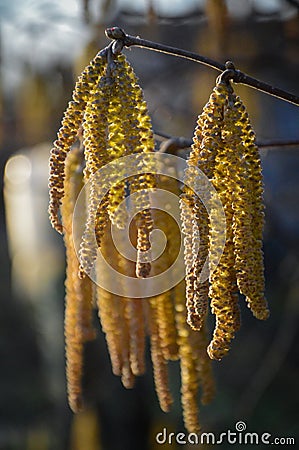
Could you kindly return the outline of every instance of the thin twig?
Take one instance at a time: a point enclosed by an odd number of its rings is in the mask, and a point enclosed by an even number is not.
[[[168,134],[159,131],[155,131],[154,136],[161,139],[162,137],[163,144],[162,144],[159,152],[174,153],[178,150],[191,147],[192,143],[193,143],[192,139],[187,138],[179,136],[172,136]],[[265,149],[269,148],[288,147],[299,147],[299,139],[290,140],[276,139],[278,140],[261,141],[257,141],[257,147]]]
[[[117,27],[109,28],[105,31],[108,38],[121,42],[124,47],[136,46],[180,57],[203,64],[221,72],[225,71],[228,65],[220,63],[209,58],[196,53],[154,42],[126,34],[123,30]],[[245,73],[235,69],[232,78],[234,82],[243,84],[293,104],[299,106],[299,97],[295,95],[250,76]]]

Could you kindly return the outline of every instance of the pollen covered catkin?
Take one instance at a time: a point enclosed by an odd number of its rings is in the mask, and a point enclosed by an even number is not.
[[[159,282],[161,287],[161,293],[155,297],[155,301],[156,307],[159,337],[160,338],[163,355],[166,360],[174,360],[178,359],[177,332],[175,318],[175,311],[173,297],[171,289],[167,289],[168,278],[166,277]],[[172,219],[168,214],[160,210],[154,210],[153,215],[155,226],[163,232],[167,240],[167,243],[162,254],[153,262],[153,276],[161,274],[165,274],[170,267],[173,261],[173,246],[177,246],[177,239],[173,232],[176,232]],[[160,181],[160,189],[166,189],[166,184],[164,180]]]
[[[214,381],[212,373],[211,361],[206,352],[207,340],[205,324],[200,331],[193,331],[186,321],[185,281],[183,280],[174,287],[172,292],[175,304],[177,332],[177,339],[181,371],[181,400],[185,427],[190,432],[194,432],[198,433],[200,429],[198,414],[199,414],[199,389],[201,389],[201,403],[206,404],[210,402],[214,396],[215,390]]]
[[[90,179],[90,186],[87,192],[88,197],[88,216],[79,251],[80,265],[80,272],[82,277],[85,273],[90,274],[97,256],[97,249],[100,245],[103,234],[108,221],[108,215],[107,208],[109,203],[108,198],[108,177],[104,178],[98,171],[109,162],[109,158],[107,150],[107,131],[109,124],[109,105],[116,97],[116,85],[114,81],[105,74],[101,78],[97,88],[87,103],[84,116],[83,129],[83,137],[84,153],[86,162],[85,173],[85,177]]]
[[[208,179],[203,177],[198,183],[199,174],[195,168],[199,168],[201,172],[209,178],[213,176],[215,160],[221,140],[221,119],[223,115],[223,108],[225,101],[225,92],[222,86],[216,86],[198,119],[190,155],[187,164],[184,181],[185,185],[181,200],[181,214],[185,236],[186,291],[187,303],[187,321],[193,329],[200,329],[203,324],[208,309],[208,293],[209,287],[208,280],[201,280],[201,274],[208,255],[208,242],[209,220],[205,206],[202,202],[206,197]]]
[[[245,295],[249,307],[257,318],[266,319],[269,314],[267,303],[264,297],[264,284],[262,242],[263,221],[262,180],[260,160],[254,134],[245,107],[239,97],[235,95],[229,82],[220,77],[203,112],[199,117],[185,176],[185,186],[180,202],[181,206],[185,249],[187,310],[187,321],[192,328],[200,330],[209,300],[212,312],[217,317],[213,337],[207,349],[210,358],[219,360],[228,353],[232,339],[240,326],[239,292]],[[219,198],[224,208],[226,225],[226,239],[222,254],[219,260],[223,245],[223,226],[218,204]],[[210,208],[209,217],[204,207],[204,203],[209,181],[217,191],[208,198]],[[201,279],[202,268],[208,255],[210,271],[209,282]],[[195,171],[194,166],[199,168],[208,178],[202,177]],[[190,189],[191,185],[198,196]]]
[[[61,127],[57,134],[57,138],[51,151],[49,165],[50,165],[49,188],[49,197],[50,195],[49,210],[50,220],[53,227],[61,234],[63,230],[62,225],[58,215],[61,202],[64,195],[65,161],[67,155],[72,145],[76,140],[78,131],[82,121],[86,104],[91,95],[92,91],[103,71],[105,66],[105,58],[98,54],[84,70],[80,76],[75,86],[72,96],[72,101],[70,101],[63,117]]]
[[[116,375],[121,376],[123,384],[128,388],[132,387],[134,382],[134,377],[130,366],[129,343],[129,331],[127,322],[125,319],[125,299],[113,292],[113,267],[116,271],[118,254],[115,248],[111,235],[110,227],[108,227],[102,241],[101,251],[103,259],[97,260],[96,264],[98,285],[96,289],[97,293],[97,297],[98,313],[102,328],[105,334],[107,344],[109,351],[113,373]],[[111,268],[105,267],[107,263]]]
[[[263,190],[261,164],[258,149],[255,143],[255,134],[251,126],[246,109],[239,97],[233,96],[233,106],[234,114],[232,118],[235,127],[239,125],[243,148],[243,157],[240,165],[241,169],[240,178],[235,194],[236,198],[235,205],[239,205],[234,215],[234,228],[247,229],[246,238],[241,239],[241,232],[239,235],[235,231],[235,246],[237,270],[237,279],[240,292],[244,294],[249,307],[256,318],[263,320],[267,319],[269,315],[269,310],[264,294],[265,288],[262,244],[264,219],[264,208],[262,196]]]
[[[212,180],[225,210],[226,226],[226,240],[222,255],[218,264],[214,270],[210,275],[210,289],[209,294],[211,301],[211,308],[212,312],[216,317],[216,322],[212,340],[208,347],[208,353],[211,358],[219,360],[226,355],[230,348],[230,343],[239,327],[240,321],[240,315],[238,303],[238,296],[234,295],[237,289],[236,284],[235,261],[233,242],[233,234],[232,223],[233,219],[232,200],[232,192],[230,188],[230,183],[231,171],[235,170],[232,161],[232,157],[233,147],[229,152],[229,149],[223,147],[219,149],[216,159],[216,165],[213,179]],[[221,239],[221,228],[219,229],[219,223],[216,216],[210,232],[210,247],[211,261],[213,257],[213,252],[217,252],[220,244],[218,239]],[[218,212],[212,208],[211,216]]]
[[[131,198],[132,208],[137,214],[137,254],[136,273],[137,277],[144,278],[149,276],[151,268],[150,242],[149,238],[153,227],[153,221],[151,216],[149,191],[155,187],[156,182],[155,177],[150,173],[154,170],[152,159],[146,158],[146,154],[154,152],[154,146],[153,132],[150,118],[147,110],[147,106],[143,96],[143,92],[138,83],[138,80],[132,68],[122,55],[121,57],[124,64],[125,70],[122,80],[128,94],[127,101],[127,114],[125,126],[129,144],[127,154],[141,154],[145,157],[136,159],[136,175],[130,178],[129,182],[129,186]]]
[[[211,367],[212,359],[221,360],[228,352],[240,324],[239,293],[243,294],[251,311],[258,319],[266,319],[269,313],[264,294],[262,239],[264,215],[261,165],[253,131],[244,104],[235,94],[226,76],[221,75],[198,119],[184,177],[184,185],[180,203],[184,249],[185,279],[175,285],[177,273],[169,269],[178,257],[179,240],[171,202],[164,210],[152,209],[156,185],[175,196],[179,196],[177,169],[170,161],[157,164],[152,126],[143,93],[133,69],[125,57],[114,50],[121,49],[122,42],[118,41],[99,53],[84,70],[76,85],[50,156],[50,199],[49,212],[52,226],[64,234],[67,257],[65,307],[66,368],[69,404],[75,413],[83,407],[82,383],[84,342],[94,338],[92,319],[92,296],[96,298],[99,319],[106,339],[113,373],[120,377],[125,388],[132,388],[136,377],[145,373],[146,334],[149,339],[155,387],[161,409],[167,413],[173,403],[168,372],[168,360],[179,360],[181,375],[181,401],[185,426],[189,433],[199,433],[199,400],[204,405],[212,399],[215,389]],[[73,240],[73,213],[76,201],[85,181],[84,212],[75,219],[84,230],[80,245],[78,262]],[[155,258],[156,247],[151,248],[151,232],[156,228],[161,229],[168,240],[163,252]],[[216,321],[210,344],[207,337],[207,316],[209,303]],[[160,293],[151,297],[146,297],[156,280],[140,280],[160,275]],[[121,252],[117,245],[124,249],[128,245],[133,257]],[[80,150],[73,147],[77,137],[82,141]],[[128,231],[128,244],[123,235]],[[60,206],[62,223],[59,217]]]
[[[159,327],[157,313],[157,296],[150,299],[148,307],[149,328],[151,348],[151,358],[153,366],[153,372],[156,391],[161,409],[165,412],[169,411],[173,401],[169,386],[169,379],[168,374],[167,361],[164,356],[159,335]]]

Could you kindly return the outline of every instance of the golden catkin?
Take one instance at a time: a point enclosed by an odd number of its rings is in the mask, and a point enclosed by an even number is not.
[[[199,432],[200,428],[198,416],[199,410],[199,404],[198,391],[201,390],[201,404],[208,404],[212,399],[215,392],[215,388],[211,365],[211,361],[206,352],[207,341],[206,328],[204,324],[200,331],[193,331],[186,321],[185,284],[183,279],[173,290],[176,312],[176,321],[178,333],[178,342],[181,371],[181,399],[183,410],[184,423],[188,432]]]
[[[132,68],[128,63],[123,55],[117,57],[115,75],[117,77],[118,89],[118,97],[115,107],[115,117],[108,138],[109,145],[116,158],[129,155],[154,151],[154,143],[151,122],[147,112],[146,104],[143,98],[143,94]],[[133,196],[131,201],[138,205],[139,211],[145,209],[149,209],[150,205],[146,190],[153,187],[154,183],[152,175],[140,173],[140,166],[144,166],[144,160],[126,160],[126,167],[120,163],[118,169],[118,179],[120,174],[125,178],[127,172],[137,164],[137,174],[129,179],[127,183],[128,187],[130,186],[130,194],[136,193],[136,201]],[[126,185],[123,180],[115,183],[111,190],[111,199],[109,209],[111,221],[121,228],[124,228],[126,222],[125,207],[118,208],[119,204],[124,200]]]
[[[151,159],[144,158],[136,160],[136,175],[130,178],[129,182],[130,188],[131,202],[135,211],[139,211],[137,215],[137,256],[136,273],[137,277],[145,278],[149,275],[151,267],[150,258],[150,242],[149,237],[153,227],[153,221],[151,216],[150,205],[149,191],[155,187],[155,178],[152,174],[153,166]],[[154,152],[154,142],[151,121],[147,111],[147,106],[143,96],[143,92],[138,83],[138,80],[131,67],[122,55],[121,57],[125,68],[124,75],[121,80],[129,97],[127,97],[128,106],[125,110],[127,113],[125,126],[129,142],[129,147],[126,154],[136,154],[140,153],[144,154]],[[145,168],[149,171],[144,174]]]
[[[211,358],[219,360],[226,355],[229,350],[231,341],[240,325],[240,315],[236,282],[235,259],[233,237],[233,209],[232,205],[234,184],[232,181],[232,173],[238,172],[238,168],[234,163],[234,156],[235,148],[220,142],[218,149],[218,153],[215,160],[215,166],[214,175],[212,180],[213,184],[216,189],[224,208],[226,221],[226,240],[222,255],[218,264],[214,270],[210,275],[210,282],[211,284],[209,294],[211,301],[211,305],[212,313],[216,315],[216,323],[213,335],[213,338],[208,347],[208,353]],[[217,214],[217,208],[212,207],[211,216],[213,216],[213,227],[210,231],[210,241],[209,245],[210,261],[210,265],[219,251],[221,236]],[[227,117],[223,111],[222,122],[222,129]],[[227,100],[230,93],[229,89],[227,92]],[[224,85],[224,88],[229,88]]]
[[[142,299],[142,293],[140,290],[140,298],[130,298],[130,294],[131,280],[127,280],[127,282],[123,285],[125,294],[124,301],[124,319],[127,324],[129,336],[129,354],[131,371],[135,375],[142,375],[145,371],[145,334],[146,330],[145,323],[145,310],[144,306],[148,299]],[[119,272],[131,278],[133,282],[136,277],[135,270],[135,262],[128,259],[119,253],[117,265]],[[130,238],[134,244],[136,242],[136,227],[133,220],[130,232]],[[124,236],[122,242],[128,245],[126,240],[127,236]],[[138,294],[135,289],[135,295]]]
[[[130,85],[123,82],[127,80],[126,73],[126,68],[123,60],[121,57],[115,62],[116,67],[113,73],[115,79],[117,94],[114,100],[110,103],[109,110],[109,116],[110,120],[108,132],[108,153],[110,160],[116,160],[133,152],[128,144],[129,138],[127,134],[128,131],[126,127],[129,114],[129,107],[128,109]],[[120,159],[116,171],[111,171],[110,180],[111,187],[109,193],[109,198],[108,211],[111,222],[119,228],[125,228],[128,218],[125,201],[126,189],[126,180],[125,182],[127,167]]]
[[[212,370],[212,366],[210,357],[208,356],[207,349],[208,342],[207,333],[207,327],[205,322],[200,331],[193,331],[190,336],[190,344],[193,350],[193,357],[196,368],[198,373],[199,383],[201,391],[200,399],[202,404],[205,405],[211,402],[215,395],[215,383]]]
[[[139,213],[138,214],[136,219],[137,229],[137,250],[136,273],[137,277],[141,278],[145,278],[149,276],[151,269],[151,251],[150,234],[153,228],[153,222],[150,209],[146,209]]]
[[[82,409],[83,348],[86,341],[95,338],[92,323],[92,282],[84,273],[94,276],[98,284],[95,290],[99,317],[108,347],[113,373],[119,375],[125,388],[132,388],[136,377],[145,372],[145,336],[149,334],[155,386],[161,409],[167,413],[173,403],[168,380],[168,360],[179,359],[181,372],[181,400],[185,426],[189,433],[199,433],[199,398],[204,405],[212,399],[215,389],[210,359],[219,360],[228,353],[233,338],[240,326],[239,291],[245,296],[249,307],[257,318],[266,319],[269,313],[264,294],[262,239],[264,214],[262,200],[262,182],[261,165],[253,131],[245,107],[224,76],[220,76],[197,122],[184,179],[185,184],[180,200],[186,276],[184,280],[168,291],[168,280],[163,292],[151,298],[142,298],[145,293],[137,291],[138,298],[132,298],[131,287],[136,297],[137,279],[166,273],[178,255],[178,233],[171,216],[161,211],[151,209],[151,194],[156,186],[157,164],[152,156],[155,149],[152,126],[143,94],[134,71],[123,55],[112,55],[110,47],[95,57],[79,78],[50,156],[50,202],[49,211],[52,224],[60,233],[64,230],[67,259],[65,330],[68,392],[69,402],[73,412]],[[85,228],[77,261],[72,232],[73,209],[83,182],[87,182],[86,209],[84,219]],[[112,227],[115,239],[125,239],[120,229],[126,229],[129,216],[133,217],[129,232],[131,241],[136,248],[136,264],[121,254],[112,239]],[[150,236],[155,224],[168,238],[162,255],[152,261]],[[174,178],[159,175],[159,187],[179,196],[175,167]],[[212,339],[208,346],[206,320],[209,300],[216,321]],[[85,163],[84,175],[82,152],[71,147],[82,134]],[[226,241],[223,249],[223,218],[219,210],[219,198],[222,203],[226,222]],[[113,292],[117,282],[121,283],[123,297]],[[210,182],[215,187],[216,194],[210,191]],[[117,272],[127,277],[116,279]],[[209,280],[204,271],[209,266]],[[59,219],[60,204],[62,224]],[[103,259],[97,257],[101,251]],[[170,277],[177,276],[170,271]]]
[[[161,294],[156,297],[157,313],[158,330],[160,339],[161,347],[163,355],[166,360],[174,360],[178,359],[178,352],[176,336],[177,336],[177,332],[175,324],[175,319],[173,303],[172,295],[170,290],[169,290]]]
[[[84,114],[83,129],[83,141],[86,164],[85,172],[91,175],[110,161],[107,152],[107,134],[109,115],[109,106],[112,101],[116,99],[116,86],[112,79],[106,75],[103,75],[100,79],[98,84],[87,102]]]
[[[104,289],[97,287],[97,304],[99,317],[102,329],[105,334],[108,349],[112,367],[113,374],[120,376],[122,369],[122,354],[120,340],[119,336],[117,332],[118,323],[121,319],[117,313],[119,300],[112,294]],[[97,271],[99,271],[99,277],[103,276],[103,273],[97,265]]]
[[[198,432],[200,428],[198,420],[198,414],[199,410],[198,403],[198,389],[201,388],[201,401],[205,404],[209,402],[213,397],[215,390],[213,375],[212,374],[211,361],[206,352],[207,343],[206,330],[205,324],[203,324],[200,331],[193,331],[186,321],[187,312],[186,303],[186,282],[183,280],[172,289],[172,294],[175,306],[175,316],[177,332],[176,335],[181,368],[181,386],[182,402],[184,421],[186,428],[189,432]],[[178,246],[175,228],[173,225],[168,231],[169,252],[172,262],[177,255],[176,247]],[[169,178],[163,181],[163,186],[178,196],[179,190],[177,180],[173,178]],[[206,316],[202,319],[205,320]]]
[[[198,167],[208,178],[212,178],[215,165],[215,160],[221,139],[221,119],[226,96],[225,89],[221,86],[216,86],[211,94],[208,102],[205,106],[202,113],[199,117],[193,139],[193,143],[185,174],[185,187],[180,201],[182,218],[185,248],[186,284],[187,321],[193,329],[200,329],[203,324],[207,312],[209,283],[201,280],[201,274],[206,260],[208,256],[208,240],[209,220],[207,212],[203,202],[207,196],[208,189],[206,185],[207,179],[202,179],[198,182],[198,176],[195,167]],[[196,193],[188,186],[192,185]]]
[[[104,235],[109,218],[107,210],[108,200],[107,195],[102,197],[99,191],[97,173],[92,178],[88,195],[89,199],[88,206],[88,214],[84,232],[80,246],[79,252],[80,266],[80,277],[84,277],[86,274],[91,275],[97,256],[98,247],[100,247],[101,241]]]
[[[86,342],[95,339],[95,331],[93,327],[92,320],[93,302],[92,300],[93,296],[93,292],[92,283],[89,277],[84,279],[80,281],[80,295],[78,295],[78,321],[77,325],[76,330],[78,337],[82,342]]]
[[[164,232],[167,243],[162,254],[152,263],[152,276],[164,274],[164,286],[163,283],[163,278],[159,283],[161,293],[155,297],[155,301],[159,334],[162,352],[165,359],[168,360],[173,360],[178,359],[177,334],[175,319],[175,312],[171,290],[167,289],[168,278],[166,273],[172,263],[173,255],[171,254],[173,251],[171,244],[176,247],[176,231],[174,228],[175,234],[174,236],[172,232],[173,221],[169,215],[163,211],[159,210],[153,210],[153,218],[156,228]],[[160,180],[159,189],[166,189],[165,181]]]
[[[145,332],[144,313],[144,309],[143,300],[139,298],[135,299],[125,298],[125,317],[127,321],[129,332],[129,350],[130,362],[131,370],[134,375],[140,375],[144,374],[145,370]]]
[[[153,263],[153,274],[164,273],[167,284],[170,277],[173,282],[174,275],[171,266],[174,264],[178,256],[181,236],[178,228],[178,224],[174,218],[178,212],[174,210],[174,206],[170,203],[165,211],[154,209],[153,216],[155,226],[163,232],[167,241],[163,254]],[[161,294],[163,300],[158,300],[158,314],[161,318],[161,324],[160,328],[164,330],[164,355],[166,359],[178,359],[177,329],[175,315],[175,307],[173,295],[173,290],[168,290]],[[159,176],[159,188],[174,194],[178,199],[180,191],[177,179],[178,177],[176,168],[171,166],[171,161],[160,162],[162,172],[172,174],[173,176]],[[165,273],[170,269],[167,276]],[[163,288],[166,290],[166,286]]]
[[[122,377],[122,381],[125,387],[130,388],[134,385],[134,377],[130,366],[129,343],[129,331],[125,317],[125,299],[101,287],[98,287],[104,282],[112,288],[113,284],[113,275],[102,265],[99,259],[96,264],[97,268],[97,278],[99,286],[97,287],[97,301],[99,317],[106,339],[110,355],[113,373]],[[112,268],[117,260],[118,254],[115,248],[111,237],[110,228],[108,228],[103,238],[101,250],[104,259]],[[117,262],[115,269],[117,271]]]
[[[193,198],[183,193],[180,199],[180,206],[182,225],[182,232],[184,235],[184,253],[186,289],[187,322],[194,328],[200,328],[201,323],[201,319],[196,310],[194,304],[193,300],[194,296],[194,284],[195,278],[193,272],[193,252],[192,248],[193,240],[193,216],[192,212],[193,204]]]
[[[263,192],[261,165],[258,148],[255,144],[255,135],[250,123],[245,107],[239,97],[234,96],[233,101],[231,121],[231,131],[233,137],[239,134],[242,145],[242,153],[243,157],[239,163],[240,169],[239,177],[236,184],[234,207],[234,241],[236,257],[237,281],[241,293],[245,295],[248,305],[256,317],[263,320],[268,318],[269,314],[268,306],[264,294],[265,287],[262,243],[264,219]]]
[[[75,148],[68,156],[66,160],[65,195],[62,202],[61,210],[63,226],[65,231],[64,238],[66,249],[67,266],[65,286],[66,290],[65,301],[65,331],[66,353],[66,364],[67,386],[69,402],[71,409],[75,412],[79,411],[83,407],[82,396],[82,386],[81,386],[83,366],[83,346],[84,342],[94,338],[94,332],[92,324],[92,289],[90,279],[80,280],[77,275],[79,266],[73,240],[72,227],[73,211],[77,197],[82,186],[82,180],[83,176],[78,169],[82,163],[82,155],[80,155],[79,150]]]
[[[198,400],[198,377],[190,343],[190,334],[193,332],[186,322],[185,288],[185,284],[182,280],[174,289],[174,297],[176,313],[177,336],[177,340],[179,352],[181,375],[181,400],[183,411],[184,424],[188,432],[199,432],[200,428],[198,418],[199,411]]]
[[[157,299],[158,298],[154,297],[150,299],[148,306],[148,314],[150,338],[151,350],[151,358],[153,367],[153,371],[155,386],[156,391],[161,409],[165,412],[169,411],[173,401],[169,386],[167,363],[166,359],[164,358],[160,340],[159,335],[159,327],[157,317]]]
[[[98,170],[107,164],[110,160],[107,150],[107,131],[109,123],[109,104],[116,99],[116,84],[109,76],[105,75],[101,77],[98,87],[90,98],[87,104],[84,116],[83,129],[83,141],[86,164],[85,172],[86,178],[90,178],[90,186],[88,192],[88,216],[79,251],[80,263],[80,273],[82,277],[85,273],[90,274],[97,256],[97,249],[100,245],[102,237],[109,219],[107,209],[109,202],[108,198],[109,176],[104,177]]]
[[[106,59],[98,54],[84,70],[80,76],[75,86],[72,96],[72,101],[70,101],[62,119],[62,125],[57,134],[57,138],[51,151],[49,165],[50,165],[49,186],[49,197],[50,195],[49,210],[50,220],[53,227],[61,234],[63,230],[58,214],[61,201],[64,195],[65,164],[65,160],[71,146],[76,140],[78,130],[81,124],[85,107],[93,88],[104,69]]]

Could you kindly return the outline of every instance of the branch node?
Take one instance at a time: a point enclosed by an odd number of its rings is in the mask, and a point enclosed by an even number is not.
[[[233,62],[229,60],[230,61],[226,61],[225,66],[226,69],[230,69],[235,71],[235,69],[236,71],[235,66]]]
[[[241,82],[243,74],[241,71],[236,69],[234,63],[231,61],[227,61],[225,64],[226,70],[222,72],[222,74],[218,77],[217,82],[227,84],[225,85],[230,85],[230,81],[233,81],[237,83]]]
[[[123,40],[126,38],[126,34],[125,33],[121,28],[117,27],[113,27],[111,28],[107,28],[105,31],[106,36],[110,39],[117,40]]]

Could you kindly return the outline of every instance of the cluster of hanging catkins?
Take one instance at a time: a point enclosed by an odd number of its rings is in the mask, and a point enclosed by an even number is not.
[[[164,271],[173,263],[177,253],[177,231],[172,218],[162,211],[151,209],[149,192],[157,185],[179,196],[180,192],[176,180],[161,176],[156,178],[150,173],[141,173],[120,181],[93,176],[99,169],[123,156],[154,152],[153,133],[145,102],[135,74],[123,55],[112,55],[110,50],[105,49],[94,58],[78,79],[50,156],[50,217],[53,227],[64,236],[67,260],[65,311],[66,362],[69,403],[74,412],[83,408],[82,383],[84,342],[95,338],[93,326],[93,304],[97,305],[100,322],[106,337],[113,373],[121,377],[123,385],[128,388],[133,387],[135,377],[144,374],[146,339],[149,335],[154,378],[157,395],[163,412],[169,411],[172,401],[168,379],[167,364],[168,360],[179,360],[181,369],[181,395],[185,426],[189,432],[199,432],[198,414],[199,392],[201,403],[208,403],[215,393],[211,369],[211,358],[220,359],[227,353],[232,338],[240,323],[238,300],[238,289],[245,297],[256,318],[266,319],[268,312],[264,296],[262,245],[263,216],[261,174],[258,150],[254,143],[254,136],[243,104],[233,93],[228,83],[219,82],[213,92],[199,119],[188,164],[198,166],[213,183],[224,206],[227,225],[226,245],[219,263],[207,282],[199,283],[199,276],[205,260],[219,244],[217,230],[210,227],[208,215],[199,198],[186,186],[180,199],[185,249],[186,278],[170,290],[151,298],[134,298],[120,297],[98,286],[109,275],[97,260],[98,247],[108,263],[119,272],[130,277],[144,278]],[[116,251],[111,234],[111,223],[120,229],[126,226],[127,213],[124,201],[128,195],[135,194],[135,201],[139,208],[130,226],[131,240],[137,250],[136,264]],[[78,259],[74,248],[72,224],[74,207],[80,191],[87,180],[91,180],[85,201],[85,214],[82,218],[83,233]],[[163,230],[168,240],[163,253],[153,264],[143,256],[150,248],[150,234],[154,226]],[[217,321],[213,338],[209,346],[206,335],[206,319],[209,298]],[[110,186],[103,198],[99,197],[97,183],[103,187]],[[87,275],[95,267],[97,286]],[[186,170],[186,181],[193,172]],[[199,249],[195,241],[199,237]]]
[[[268,318],[269,312],[264,293],[264,271],[262,245],[262,238],[264,218],[262,195],[263,191],[261,167],[258,148],[255,143],[255,134],[252,128],[244,105],[239,97],[235,95],[229,82],[220,76],[214,89],[198,120],[185,178],[186,185],[180,199],[185,249],[187,321],[193,329],[200,330],[206,318],[209,298],[212,312],[217,317],[213,337],[207,349],[210,358],[220,360],[229,350],[231,341],[240,326],[239,292],[244,295],[249,307],[256,318],[263,320]],[[199,168],[213,184],[224,208],[226,224],[226,241],[220,260],[211,271],[209,280],[201,283],[200,276],[205,260],[209,258],[211,266],[223,239],[217,218],[212,222],[213,214],[217,215],[217,209],[211,208],[210,217],[200,199],[187,187],[194,179],[194,166]]]

